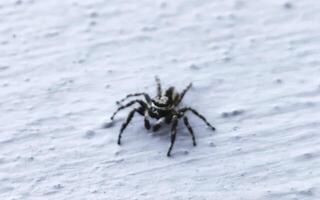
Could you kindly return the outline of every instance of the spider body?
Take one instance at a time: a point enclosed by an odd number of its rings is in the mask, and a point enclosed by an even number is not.
[[[121,138],[123,132],[131,121],[135,113],[137,113],[144,116],[144,125],[147,130],[151,128],[155,131],[159,130],[164,122],[171,125],[171,143],[166,156],[170,156],[176,138],[178,121],[182,118],[184,123],[192,137],[193,145],[196,146],[196,142],[193,130],[185,113],[189,111],[196,115],[201,119],[213,130],[215,129],[205,118],[194,109],[190,107],[184,107],[180,108],[179,106],[184,96],[187,92],[192,86],[191,82],[180,94],[174,87],[169,87],[166,91],[162,92],[161,84],[159,78],[156,77],[157,90],[157,94],[154,98],[150,98],[150,96],[146,93],[139,93],[129,94],[124,98],[117,102],[119,106],[117,110],[112,114],[111,120],[113,120],[116,114],[121,110],[136,104],[140,106],[131,110],[125,122],[122,124],[118,138],[118,144],[121,145]],[[144,100],[137,99],[130,101],[126,104],[123,105],[121,104],[131,97],[137,97],[139,96],[143,96]],[[150,118],[157,119],[156,123],[152,126],[151,125],[149,120]]]

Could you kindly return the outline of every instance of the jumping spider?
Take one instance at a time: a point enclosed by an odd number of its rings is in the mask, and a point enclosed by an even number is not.
[[[116,114],[121,110],[131,106],[135,104],[135,103],[139,104],[139,108],[134,108],[128,115],[126,121],[122,124],[118,138],[118,144],[121,145],[121,140],[122,134],[125,129],[132,119],[136,112],[143,116],[144,116],[144,125],[146,129],[150,129],[151,127],[149,119],[150,117],[155,119],[158,121],[152,127],[153,131],[156,131],[160,129],[163,122],[165,122],[168,124],[172,123],[171,132],[171,144],[167,152],[167,156],[171,156],[171,151],[175,142],[177,130],[179,119],[183,118],[184,123],[191,135],[193,141],[193,145],[196,146],[196,142],[192,127],[190,126],[188,118],[185,114],[188,111],[190,111],[201,119],[213,130],[215,129],[205,118],[194,109],[190,107],[179,108],[179,105],[187,92],[192,86],[191,82],[180,94],[173,87],[169,87],[163,94],[162,91],[160,80],[157,76],[155,78],[157,86],[157,94],[155,98],[151,98],[147,93],[139,93],[129,94],[124,98],[116,103],[120,106],[113,114],[111,118],[112,121]],[[124,105],[121,104],[131,97],[137,97],[140,96],[144,96],[145,101],[138,99],[133,100]]]

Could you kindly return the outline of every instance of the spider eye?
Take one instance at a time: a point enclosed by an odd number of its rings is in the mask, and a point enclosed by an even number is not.
[[[168,97],[164,96],[163,96],[159,99],[159,103],[164,104],[166,104],[168,101]]]
[[[157,106],[162,107],[168,106],[168,98],[165,96],[161,96],[163,97],[157,98],[152,100],[153,104]]]

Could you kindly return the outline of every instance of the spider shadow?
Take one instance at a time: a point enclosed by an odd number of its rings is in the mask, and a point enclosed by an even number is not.
[[[171,141],[171,134],[172,124],[163,123],[160,129],[156,132],[152,130],[152,125],[150,130],[145,128],[143,123],[138,119],[128,126],[124,133],[122,140],[123,143],[126,143],[126,145],[132,145],[136,146],[138,143],[143,144],[143,148],[152,150],[156,144],[157,147],[159,144],[159,152],[164,153],[170,145]],[[177,129],[177,134],[175,143],[172,152],[172,156],[187,155],[189,151],[193,149],[192,138],[190,134],[184,124],[182,120],[180,120]],[[114,129],[116,124],[123,123],[125,118],[120,118],[113,121],[109,125],[108,123],[104,124],[103,128],[109,128]],[[156,121],[151,120],[151,125],[155,124]],[[149,142],[145,143],[146,139],[149,135]]]
[[[144,129],[153,136],[163,138],[170,138],[171,134],[171,124],[168,124],[164,123],[158,131],[153,131],[152,128],[148,130]],[[177,128],[177,137],[182,136],[180,135],[186,136],[191,135],[185,129],[184,125],[180,123]]]
[[[184,124],[179,123],[177,129],[177,134],[175,144],[174,146],[176,146],[176,154],[179,151],[184,150],[180,148],[188,148],[188,146],[193,146],[192,143],[192,138],[190,134],[184,125]],[[161,128],[158,131],[154,132],[151,128],[150,130],[146,130],[153,138],[157,138],[162,142],[165,144],[169,145],[171,141],[171,124],[163,124]],[[185,150],[184,153],[182,154],[185,154]]]
[[[116,126],[116,124],[120,123],[126,119],[124,118],[118,118],[120,119],[109,120],[109,119],[105,122],[102,123],[100,127],[102,129],[107,129],[112,128]]]

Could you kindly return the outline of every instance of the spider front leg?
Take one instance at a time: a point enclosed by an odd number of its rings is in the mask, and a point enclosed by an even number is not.
[[[129,107],[135,103],[139,103],[142,107],[146,107],[147,106],[146,103],[141,100],[134,100],[132,101],[131,101],[125,105],[119,107],[113,114],[110,119],[113,120],[116,114],[123,109],[127,108],[128,107]]]
[[[122,124],[118,138],[118,145],[121,145],[121,139],[123,131],[125,130],[127,126],[130,122],[134,116],[135,112],[141,113],[141,112],[143,109],[143,107],[141,107],[137,109],[134,109],[129,113],[127,118],[125,122]]]
[[[171,144],[168,150],[167,155],[169,157],[171,156],[171,152],[176,139],[177,130],[178,120],[178,116],[174,115],[176,116],[173,116],[172,122],[171,135]]]
[[[183,108],[178,111],[183,113],[183,114],[188,111],[190,111],[204,121],[208,127],[209,126],[213,131],[215,131],[215,127],[214,127],[208,122],[204,116],[199,113],[194,109],[190,107],[185,107],[187,108]]]
[[[149,115],[148,110],[147,108],[144,113],[144,122],[145,128],[149,130],[151,127],[149,119]]]
[[[129,94],[124,98],[116,102],[117,105],[122,105],[120,104],[126,100],[131,97],[144,96],[144,97],[146,101],[146,102],[150,104],[151,103],[151,99],[149,95],[146,93],[136,93],[132,94]]]
[[[192,128],[187,117],[185,115],[184,119],[184,123],[187,128],[188,129],[190,134],[191,134],[193,142],[193,146],[196,146],[196,142],[194,133]]]
[[[163,117],[158,120],[157,121],[155,125],[153,126],[153,130],[154,132],[158,131],[161,127],[161,125],[165,120],[167,118]]]
[[[162,91],[161,83],[159,77],[156,76],[155,79],[157,86],[157,97],[161,97]]]

